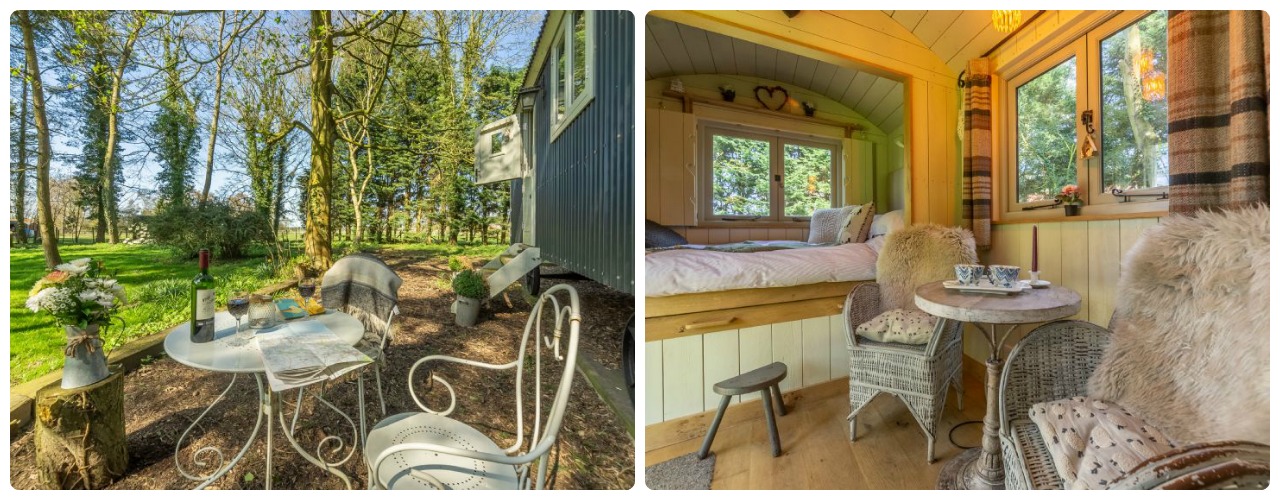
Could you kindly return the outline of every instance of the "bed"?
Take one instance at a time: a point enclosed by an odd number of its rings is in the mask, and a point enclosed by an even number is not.
[[[874,281],[876,260],[886,235],[904,224],[901,210],[876,216],[870,231],[872,237],[865,242],[830,246],[806,246],[801,242],[760,241],[754,245],[784,248],[772,251],[720,251],[686,248],[648,253],[645,260],[646,341],[651,341],[840,314],[847,293],[858,283]]]

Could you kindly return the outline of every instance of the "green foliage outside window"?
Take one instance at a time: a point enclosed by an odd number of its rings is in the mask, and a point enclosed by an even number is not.
[[[770,215],[770,170],[771,144],[767,141],[714,134],[712,138],[712,214],[719,215],[754,216],[766,217]]]
[[[1075,113],[1076,109],[1076,60],[1073,57],[1017,88],[1017,202],[1022,203],[1051,200],[1065,185],[1077,183],[1075,155],[1076,143]]]
[[[809,217],[816,209],[832,207],[832,150],[827,148],[787,144],[783,148],[784,190],[785,216]]]
[[[1160,10],[1105,39],[1101,42],[1102,168],[1103,191],[1109,192],[1111,188],[1134,189],[1168,185],[1168,116],[1167,101],[1163,95],[1144,98],[1142,88],[1143,77],[1165,77],[1167,57],[1167,14]],[[1140,68],[1144,51],[1152,64],[1150,68]]]

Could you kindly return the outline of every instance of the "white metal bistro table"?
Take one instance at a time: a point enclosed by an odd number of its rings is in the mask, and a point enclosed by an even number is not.
[[[273,418],[278,418],[284,435],[295,450],[308,461],[339,477],[350,489],[350,479],[335,467],[350,458],[352,452],[338,462],[329,463],[318,458],[320,450],[326,443],[336,443],[340,450],[344,445],[340,437],[330,436],[321,441],[314,456],[303,450],[292,434],[301,408],[294,412],[293,425],[286,426],[278,395],[264,384],[265,367],[257,339],[239,346],[232,346],[227,342],[235,335],[236,323],[234,317],[224,311],[215,314],[215,340],[205,343],[191,343],[189,322],[183,323],[168,333],[164,342],[166,354],[183,365],[205,371],[232,374],[232,379],[228,385],[182,434],[175,445],[175,465],[183,477],[200,482],[196,489],[203,488],[222,477],[240,461],[257,436],[265,416],[267,425],[266,436],[266,462],[265,487],[270,490],[272,481]],[[253,428],[245,442],[231,460],[227,461],[222,451],[216,447],[204,447],[193,451],[192,458],[196,465],[204,465],[203,460],[212,457],[218,461],[218,468],[208,475],[199,475],[188,471],[182,466],[181,457],[182,444],[191,431],[230,392],[240,375],[253,374],[258,391],[259,411]],[[336,311],[291,321],[319,321],[344,341],[354,345],[364,337],[364,325],[351,315]],[[348,421],[356,434],[355,426],[350,417],[317,394],[316,398]],[[298,399],[300,404],[304,388],[299,388]],[[352,453],[356,442],[358,437],[353,439]],[[363,415],[363,400],[360,410]]]
[[[990,354],[986,362],[987,378],[985,387],[986,401],[982,446],[964,451],[946,464],[940,472],[937,489],[1004,489],[1004,472],[999,441],[999,420],[998,389],[1003,363],[1001,348],[1012,331],[1020,325],[1053,321],[1073,315],[1080,310],[1080,296],[1072,290],[1055,285],[1042,289],[1032,289],[1010,295],[983,293],[965,293],[944,288],[942,280],[923,285],[916,289],[915,304],[923,311],[935,316],[972,324],[984,334],[990,348]],[[1007,326],[1002,333],[997,330],[997,325]]]

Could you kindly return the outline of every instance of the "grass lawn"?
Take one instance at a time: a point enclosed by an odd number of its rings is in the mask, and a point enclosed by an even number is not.
[[[99,257],[125,288],[129,303],[121,314],[127,326],[121,331],[118,327],[106,332],[105,339],[110,347],[126,341],[166,330],[189,317],[189,280],[198,272],[196,260],[177,259],[165,248],[151,245],[63,244],[59,248],[64,262],[84,257]],[[52,317],[44,313],[32,313],[25,305],[30,289],[46,272],[42,251],[38,245],[25,248],[11,248],[10,277],[10,385],[25,382],[60,368],[63,362],[62,349],[66,343],[64,331],[55,325]],[[264,263],[263,257],[231,261],[213,259],[210,272],[217,280],[217,300],[220,307],[224,305],[227,295],[238,290],[254,290],[281,280]]]
[[[121,333],[117,327],[104,335],[109,346],[120,345],[129,340],[164,331],[189,318],[189,280],[198,272],[196,261],[175,258],[165,247],[146,245],[73,244],[60,243],[60,252],[64,262],[84,257],[99,257],[125,288],[130,303],[121,314],[127,325]],[[65,334],[48,314],[34,314],[24,306],[30,289],[46,272],[40,246],[24,248],[11,248],[10,277],[10,385],[19,384],[61,368],[63,361],[62,349],[65,345]],[[259,256],[230,262],[214,257],[210,272],[217,280],[217,303],[221,309],[227,297],[239,290],[254,290],[282,280]],[[426,253],[430,256],[494,257],[507,245],[475,245],[457,246],[415,243],[368,245],[369,249]],[[343,253],[340,244],[335,253]]]

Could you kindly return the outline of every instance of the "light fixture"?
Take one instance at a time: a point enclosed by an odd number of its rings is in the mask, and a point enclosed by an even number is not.
[[[1021,10],[992,10],[992,24],[997,31],[1007,33],[1014,31],[1022,23],[1022,17]]]
[[[1166,74],[1158,70],[1155,70],[1143,76],[1141,83],[1143,99],[1149,102],[1164,100],[1166,93]]]

